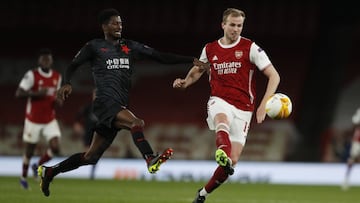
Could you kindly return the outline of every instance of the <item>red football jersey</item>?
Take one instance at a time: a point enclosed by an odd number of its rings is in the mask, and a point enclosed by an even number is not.
[[[354,130],[353,140],[359,142],[360,142],[360,127],[356,127]]]
[[[61,82],[61,76],[58,72],[54,70],[50,70],[48,73],[44,72],[39,68],[33,69],[28,71],[20,83],[19,87],[27,91],[29,90],[34,91],[38,91],[43,88],[47,88],[47,95],[44,97],[36,99],[32,98],[28,98],[27,102],[26,111],[26,118],[35,123],[39,123],[43,124],[52,121],[55,117],[55,109],[56,91],[60,88]]]
[[[250,40],[241,36],[238,41],[229,46],[221,45],[220,40],[215,41],[207,44],[204,49],[207,59],[211,64],[209,79],[211,90],[211,95],[219,97],[238,108],[245,111],[253,111],[254,109],[256,93],[255,89],[256,87],[254,76],[256,70],[257,64],[263,66],[258,68],[262,70],[265,66],[263,64],[269,65],[270,61],[261,48],[260,48]],[[203,52],[201,59],[204,59]],[[261,54],[261,58],[257,56]]]

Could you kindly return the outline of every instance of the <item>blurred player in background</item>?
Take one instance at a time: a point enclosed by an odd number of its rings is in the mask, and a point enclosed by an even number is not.
[[[347,160],[347,167],[344,182],[342,186],[343,189],[346,190],[349,188],[349,179],[351,171],[352,168],[354,163],[357,161],[360,156],[360,108],[358,108],[352,118],[352,121],[354,128],[351,146],[350,150],[350,154]]]
[[[222,25],[224,33],[223,37],[215,41],[206,44],[202,52],[199,60],[205,63],[210,63],[211,65],[208,71],[211,90],[211,95],[207,104],[208,114],[207,122],[211,130],[215,130],[216,146],[215,158],[219,166],[216,169],[213,175],[206,185],[198,191],[193,203],[200,203],[205,202],[206,197],[228,179],[228,177],[234,173],[234,165],[238,162],[245,143],[255,105],[256,98],[255,87],[255,71],[260,70],[268,79],[266,90],[258,107],[256,113],[256,117],[257,123],[262,123],[266,116],[265,105],[268,98],[276,92],[280,80],[280,76],[272,64],[265,52],[256,44],[252,41],[241,36],[245,18],[245,13],[239,9],[230,8],[225,10],[223,14]],[[197,81],[203,74],[205,70],[198,67],[194,66],[188,73],[185,79],[178,78],[174,81],[173,86],[175,88],[185,89]]]
[[[57,104],[62,104],[61,100],[56,100],[56,93],[61,84],[61,75],[56,70],[52,69],[53,61],[52,51],[48,49],[41,49],[38,60],[38,67],[27,71],[20,83],[16,91],[15,96],[18,98],[27,98],[24,128],[23,133],[23,139],[25,146],[25,151],[23,156],[22,171],[22,175],[20,181],[21,186],[25,189],[29,188],[27,180],[29,165],[37,145],[42,135],[48,143],[48,148],[40,158],[37,164],[33,163],[32,167],[35,178],[37,175],[37,167],[50,160],[54,155],[58,155],[60,150],[59,141],[61,134],[58,123],[56,119],[55,106]]]
[[[76,121],[73,128],[75,132],[76,133],[80,135],[81,135],[84,146],[86,150],[88,150],[91,144],[92,140],[94,134],[97,121],[97,117],[95,115],[92,110],[93,106],[93,101],[95,100],[96,96],[96,90],[95,88],[92,92],[92,101],[81,109],[78,113],[76,117]],[[96,166],[95,164],[91,166],[90,176],[90,180],[95,178],[95,170]]]
[[[149,143],[144,136],[143,130],[145,124],[143,120],[135,116],[128,108],[128,98],[131,85],[131,79],[134,63],[137,59],[149,58],[157,61],[161,63],[171,64],[180,63],[197,63],[202,64],[192,57],[160,52],[141,43],[135,41],[122,38],[121,34],[123,29],[122,20],[118,11],[114,9],[105,9],[99,13],[99,19],[105,38],[92,40],[85,44],[75,57],[65,72],[65,85],[59,90],[58,97],[64,101],[72,93],[71,77],[79,66],[87,62],[91,63],[92,70],[96,88],[96,98],[93,103],[93,110],[98,120],[91,146],[86,152],[74,154],[62,162],[50,167],[40,166],[37,171],[41,177],[41,189],[45,196],[50,196],[49,185],[55,176],[61,173],[73,170],[83,165],[96,164],[105,151],[112,143],[119,130],[123,129],[130,130],[134,143],[137,147],[146,161],[149,173],[154,173],[158,171],[161,164],[171,157],[173,152],[171,148],[166,149],[159,155],[154,154],[153,150]]]

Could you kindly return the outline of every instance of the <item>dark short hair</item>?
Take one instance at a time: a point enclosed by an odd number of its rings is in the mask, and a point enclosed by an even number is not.
[[[48,54],[52,55],[52,53],[51,49],[47,48],[41,48],[39,51],[39,56],[46,55],[50,55]]]
[[[112,16],[120,16],[120,14],[117,10],[112,8],[107,8],[109,9],[105,9],[101,11],[100,12],[98,15],[98,22],[101,24],[99,25],[106,24],[107,24]]]

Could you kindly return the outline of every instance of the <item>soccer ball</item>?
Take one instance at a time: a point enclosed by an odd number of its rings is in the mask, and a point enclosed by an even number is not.
[[[289,117],[292,111],[292,103],[289,97],[286,95],[282,93],[276,93],[273,95],[267,100],[266,105],[266,113],[270,118],[275,119],[283,119]]]

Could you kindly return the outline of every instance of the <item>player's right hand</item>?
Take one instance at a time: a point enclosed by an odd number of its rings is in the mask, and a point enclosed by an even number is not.
[[[62,101],[64,101],[68,98],[72,91],[72,86],[70,84],[66,84],[62,86],[57,92],[57,98]]]
[[[185,85],[186,82],[185,79],[178,78],[174,80],[173,84],[173,88],[180,89],[184,89],[186,88]]]

